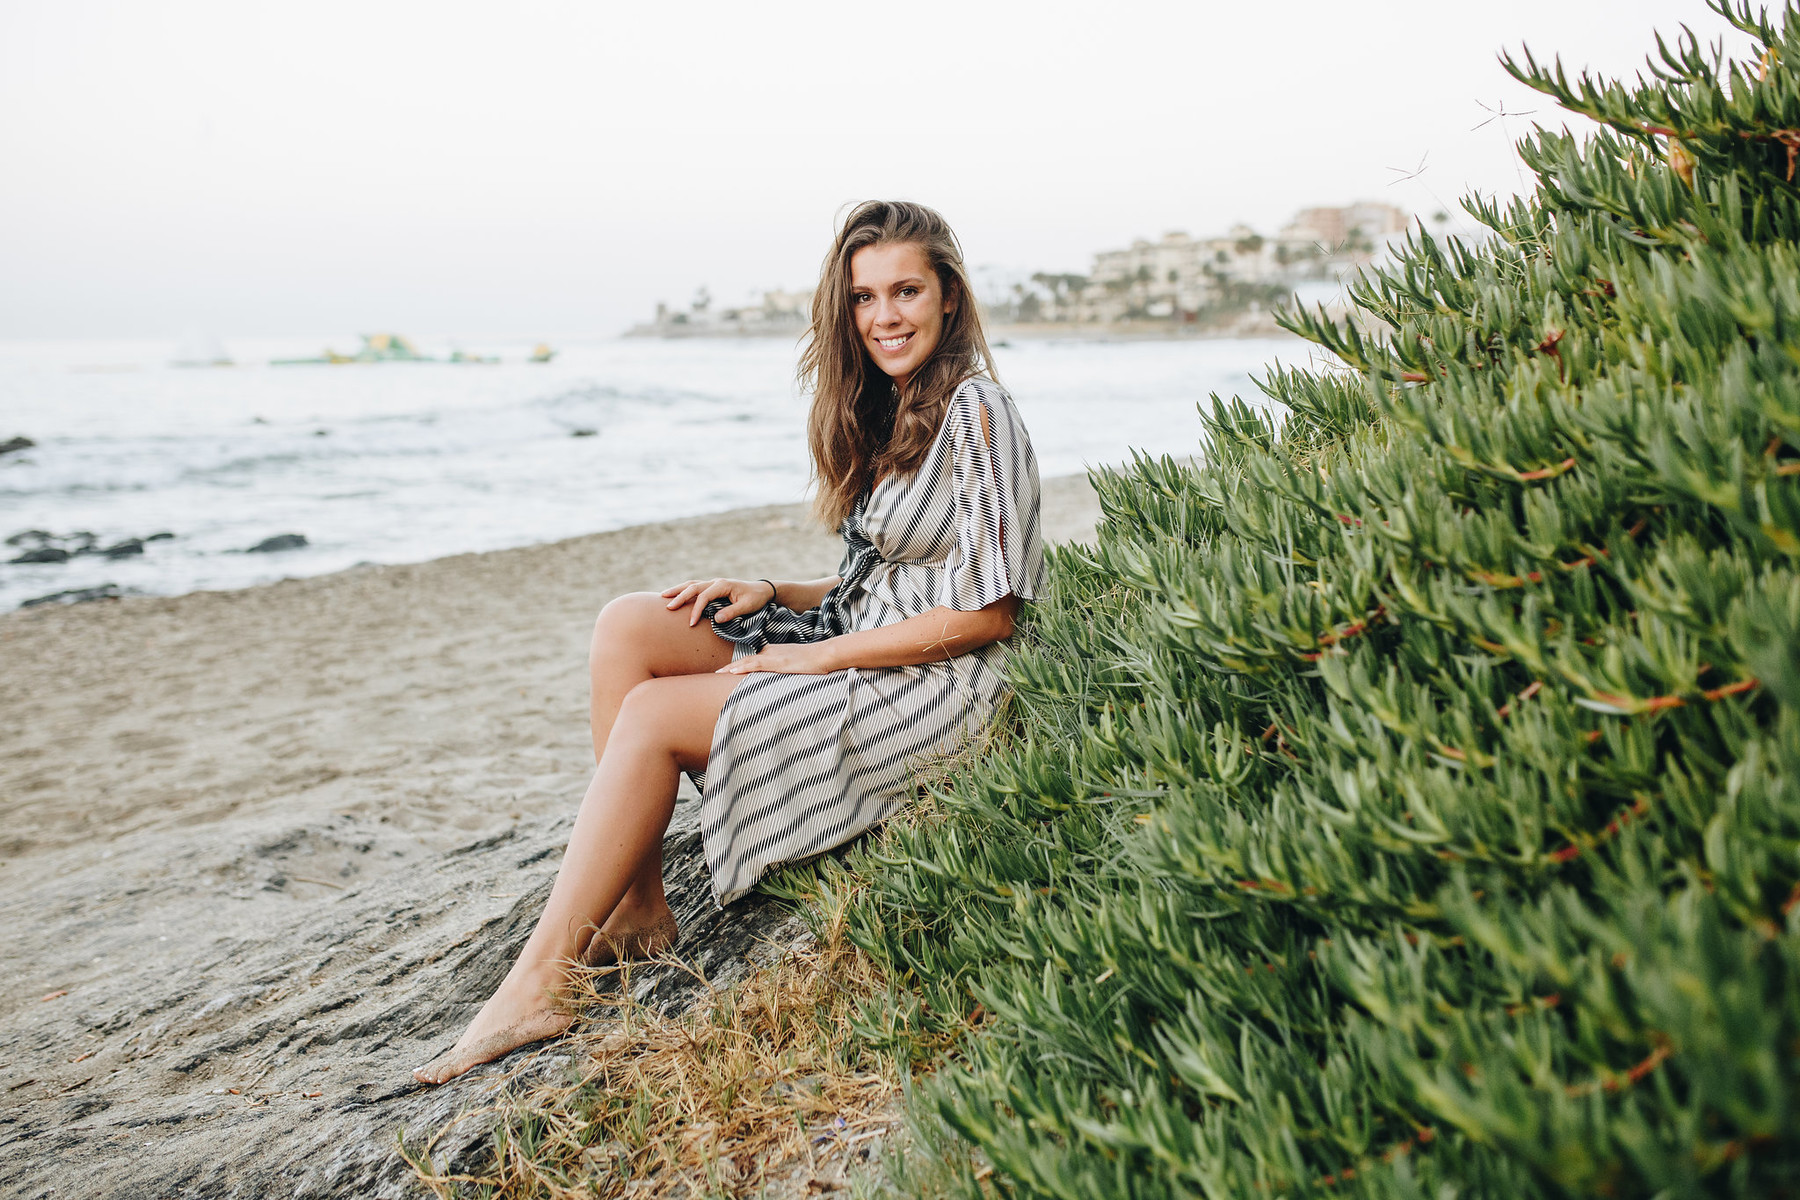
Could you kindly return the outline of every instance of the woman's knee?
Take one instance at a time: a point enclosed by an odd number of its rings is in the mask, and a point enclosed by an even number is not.
[[[649,744],[673,751],[673,746],[664,744],[671,741],[671,708],[666,688],[659,686],[666,681],[653,678],[633,685],[623,696],[613,728],[613,741]]]
[[[607,604],[598,617],[590,647],[590,668],[595,671],[628,665],[628,675],[640,672],[656,676],[709,672],[730,659],[731,645],[714,634],[710,622],[702,620],[690,627],[691,608],[669,610],[667,600],[657,593],[641,592],[621,596]]]
[[[597,617],[591,644],[591,654],[621,647],[643,647],[645,636],[652,632],[659,617],[665,622],[668,616],[665,600],[656,593],[638,592],[619,596],[607,603]]]
[[[631,688],[624,696],[614,730],[614,741],[671,754],[683,768],[704,769],[720,708],[741,677],[708,675],[645,680]]]

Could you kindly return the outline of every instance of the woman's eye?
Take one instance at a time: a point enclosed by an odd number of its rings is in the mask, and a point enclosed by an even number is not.
[[[862,304],[867,302],[872,298],[870,294],[866,292],[856,292],[851,297],[853,304]]]
[[[918,294],[918,289],[913,287],[907,287],[900,290],[900,294],[902,298],[910,298]]]

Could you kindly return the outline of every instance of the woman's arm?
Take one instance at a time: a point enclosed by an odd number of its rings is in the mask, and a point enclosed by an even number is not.
[[[840,577],[834,575],[826,578],[801,582],[773,581],[777,589],[775,600],[792,611],[801,612],[818,607],[828,591],[840,582]]]
[[[827,592],[840,581],[838,576],[810,581],[777,583],[769,580],[740,580],[720,578],[707,581],[691,580],[664,590],[661,595],[668,600],[667,608],[673,611],[692,603],[689,619],[690,627],[697,624],[706,605],[716,598],[727,598],[728,604],[715,615],[714,620],[728,620],[757,611],[773,600],[777,600],[793,611],[804,611],[818,606]],[[771,587],[775,589],[774,596],[769,595]]]
[[[849,633],[814,643],[778,643],[721,668],[718,673],[748,674],[761,671],[797,674],[823,674],[852,667],[872,668],[906,666],[942,661],[1010,636],[1020,601],[1011,593],[979,610],[967,611],[938,607],[891,625]]]

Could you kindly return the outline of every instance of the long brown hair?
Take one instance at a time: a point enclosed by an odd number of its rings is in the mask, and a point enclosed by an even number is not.
[[[933,444],[955,389],[973,374],[994,377],[992,358],[956,237],[940,214],[924,205],[902,201],[871,201],[858,205],[844,221],[823,264],[799,371],[802,386],[814,394],[808,422],[808,437],[818,489],[814,504],[817,516],[835,528],[851,513],[859,496],[885,474],[917,471]],[[854,254],[868,246],[916,244],[932,268],[946,299],[955,300],[932,354],[913,374],[896,400],[891,378],[876,365],[864,347],[852,312],[850,263]]]

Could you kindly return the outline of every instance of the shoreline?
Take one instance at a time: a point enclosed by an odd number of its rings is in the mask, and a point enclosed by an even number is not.
[[[692,517],[529,546],[212,591],[16,611],[0,615],[0,920],[11,970],[0,982],[0,1133],[20,1195],[263,1194],[408,1195],[414,1185],[393,1149],[394,1126],[433,1131],[520,1065],[517,1057],[434,1091],[420,1091],[406,1073],[460,1029],[530,927],[593,763],[588,736],[586,648],[595,613],[611,596],[708,574],[812,579],[836,567],[842,544],[791,504]],[[782,936],[780,907],[749,902],[712,914],[688,790],[664,843],[667,868],[690,937],[680,949],[717,981],[742,968],[759,938]],[[1083,475],[1043,481],[1047,541],[1090,534],[1098,506]]]
[[[1221,340],[1301,339],[1276,324],[1268,311],[1256,314],[1246,313],[1228,322],[1199,325],[1185,325],[1148,320],[1142,322],[1117,324],[1052,323],[995,323],[985,327],[991,346],[1008,340],[1110,342]],[[635,325],[616,336],[624,340],[788,340],[798,342],[807,334],[803,325],[772,329],[752,327],[689,326],[672,324],[667,326]]]
[[[198,595],[231,595],[304,582],[369,572],[428,567],[437,563],[488,556],[526,553],[545,548],[665,528],[676,530],[689,525],[750,520],[763,513],[798,532],[809,528],[836,545],[836,536],[819,528],[812,520],[806,502],[766,505],[754,505],[630,525],[551,540],[485,550],[463,551],[432,558],[389,563],[365,562],[313,575],[292,575],[234,588],[198,588],[184,592],[149,592],[110,583],[67,589],[98,593],[90,598],[62,602],[54,598],[64,593],[53,592],[0,611],[0,638],[8,620],[29,614],[41,615],[92,606],[105,607],[124,602],[163,601]],[[1048,541],[1078,540],[1082,533],[1081,501],[1075,500],[1075,482],[1085,483],[1085,473],[1042,478],[1045,529]]]

